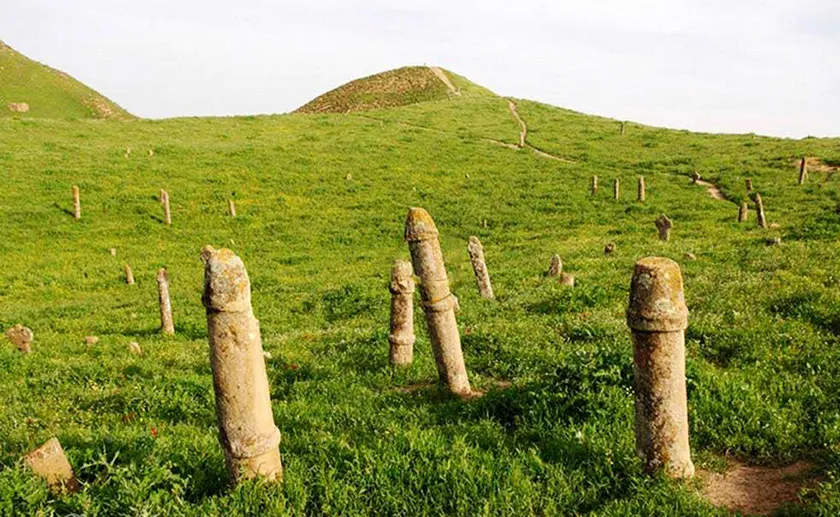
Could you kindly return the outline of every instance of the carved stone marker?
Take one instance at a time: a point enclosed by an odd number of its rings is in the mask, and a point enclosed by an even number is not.
[[[670,238],[670,233],[672,226],[672,222],[665,214],[661,214],[657,220],[656,218],[655,224],[659,232],[659,236],[660,240],[668,242]]]
[[[561,273],[559,281],[560,285],[572,287],[575,285],[575,280],[574,276],[564,272],[565,273]]]
[[[224,449],[228,474],[232,483],[236,484],[242,480],[259,477],[269,481],[281,481],[283,471],[279,449],[281,437],[279,429],[275,426],[271,407],[270,392],[261,340],[259,324],[252,311],[250,281],[242,260],[229,249],[216,250],[209,245],[202,250],[202,259],[205,265],[204,289],[202,299],[206,311],[220,441]]]
[[[682,274],[677,263],[667,258],[647,257],[636,262],[631,284],[627,323],[631,330],[634,349],[634,375],[636,451],[644,463],[645,471],[651,474],[663,469],[666,475],[673,478],[686,478],[694,476],[694,467],[690,455],[686,389],[684,332],[688,323],[688,312],[684,299]]]
[[[562,272],[562,262],[561,258],[558,254],[554,254],[551,258],[550,265],[546,275],[549,277],[558,277]]]
[[[74,213],[74,219],[80,219],[81,217],[80,191],[78,186],[74,185],[72,188],[73,207]]]
[[[232,217],[236,217],[236,210],[234,201],[230,198],[228,203],[229,211],[229,215]]]
[[[440,381],[445,384],[451,393],[463,396],[469,396],[471,391],[468,377],[464,362],[455,315],[458,304],[457,299],[450,291],[449,282],[438,238],[438,231],[431,216],[423,208],[411,208],[408,213],[405,225],[405,239],[409,245],[414,271],[421,281],[421,298]]]
[[[34,339],[34,334],[32,330],[20,324],[16,324],[7,330],[7,338],[11,341],[19,351],[23,353],[31,353],[31,345]]]
[[[71,493],[77,492],[80,488],[79,483],[66,456],[60,443],[57,438],[51,438],[39,448],[26,455],[23,459],[25,464],[39,477],[45,480],[54,494]]]
[[[747,192],[751,192],[753,188],[752,182],[751,178],[745,178],[745,184],[746,190]]]
[[[764,208],[763,201],[759,193],[755,193],[753,197],[756,207],[757,217],[757,221],[758,225],[762,228],[767,228],[767,223]]]
[[[132,270],[129,264],[125,264],[124,266],[125,278],[126,284],[131,285],[133,285],[135,282]]]
[[[738,221],[739,223],[747,221],[748,217],[748,204],[745,200],[744,202],[742,202],[739,208],[738,215]]]
[[[619,178],[615,178],[613,183],[614,197],[615,200],[619,200],[620,196],[620,182]]]
[[[161,328],[162,332],[168,335],[173,335],[175,332],[173,320],[171,303],[169,291],[169,278],[167,270],[164,267],[158,270],[156,278],[158,287],[159,300],[161,323]]]
[[[807,161],[805,157],[802,157],[800,163],[800,167],[798,183],[800,186],[806,182],[808,176],[807,165]]]
[[[468,251],[475,276],[480,296],[485,299],[494,299],[494,295],[488,271],[486,264],[482,245],[477,236],[470,236],[468,246]]]
[[[413,348],[416,338],[414,332],[414,320],[413,295],[415,288],[412,265],[409,261],[401,260],[396,260],[392,268],[390,285],[391,301],[390,330],[389,338],[390,348],[389,361],[392,366],[407,366],[413,362]]]
[[[637,195],[637,201],[642,202],[646,201],[646,185],[644,176],[640,176],[638,180]]]
[[[697,184],[697,182],[701,179],[701,175],[696,171],[693,171],[690,177],[691,179],[692,184]]]
[[[598,176],[593,176],[591,182],[591,193],[593,196],[597,194],[598,186]]]
[[[607,244],[606,245],[604,249],[604,253],[608,255],[613,253],[615,252],[617,247],[615,243],[611,242]]]
[[[171,218],[171,214],[169,196],[167,191],[161,189],[161,202],[163,206],[164,210],[164,221],[167,226],[172,224]]]

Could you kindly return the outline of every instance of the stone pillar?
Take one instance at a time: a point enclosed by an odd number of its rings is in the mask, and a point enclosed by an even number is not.
[[[806,182],[808,175],[806,157],[802,157],[800,163],[800,167],[798,183],[800,186]]]
[[[234,201],[230,198],[228,204],[229,210],[229,214],[230,216],[235,218],[236,216],[236,210]]]
[[[745,200],[745,202],[742,202],[739,208],[738,217],[738,221],[739,223],[744,222],[748,219],[748,204]]]
[[[614,197],[615,200],[619,200],[620,196],[620,182],[619,178],[615,178],[613,183]]]
[[[764,208],[763,201],[759,193],[755,193],[753,197],[756,207],[757,217],[757,221],[758,225],[762,228],[767,228],[767,223]]]
[[[635,431],[637,452],[644,464],[645,471],[652,474],[664,469],[666,475],[673,478],[688,478],[694,475],[694,467],[690,455],[686,389],[684,331],[687,327],[688,312],[684,299],[682,274],[677,263],[667,258],[647,257],[636,262],[631,284],[627,323],[631,330],[634,354]]]
[[[172,225],[171,218],[171,214],[169,198],[168,192],[164,190],[161,190],[161,202],[163,206],[164,210],[164,221],[166,225]]]
[[[79,187],[74,185],[72,188],[73,205],[74,213],[74,219],[81,219],[81,213],[80,194]]]
[[[745,184],[746,190],[747,192],[751,192],[753,188],[752,181],[752,179],[750,178],[745,178]]]
[[[470,236],[468,246],[468,251],[476,279],[478,290],[481,297],[485,299],[494,299],[494,295],[488,271],[486,264],[482,245],[479,239],[475,236]]]
[[[32,330],[20,324],[16,324],[7,330],[7,338],[12,342],[18,350],[23,353],[31,353],[31,345],[34,339],[34,334]]]
[[[591,193],[594,197],[597,193],[598,187],[598,176],[593,176],[591,182]]]
[[[622,121],[620,127],[620,134],[621,136],[625,136],[626,130],[626,122],[624,121]]]
[[[609,243],[605,245],[604,252],[604,253],[608,255],[613,253],[616,251],[617,247],[615,243],[613,242],[609,242]]]
[[[670,231],[672,227],[672,222],[665,214],[661,214],[659,218],[654,222],[659,232],[659,238],[663,241],[668,242],[670,238]]]
[[[201,298],[206,310],[220,441],[224,449],[228,474],[232,483],[236,484],[242,480],[258,477],[270,481],[279,481],[282,477],[282,467],[279,447],[281,435],[273,420],[269,385],[265,367],[259,324],[252,311],[250,281],[242,260],[228,249],[216,250],[207,245],[201,253],[205,267],[204,291]]]
[[[559,281],[560,285],[572,287],[575,285],[575,280],[574,276],[564,272],[565,273],[561,273]]]
[[[129,264],[125,264],[124,268],[125,274],[125,280],[128,285],[133,285],[135,282],[132,270]]]
[[[61,445],[57,438],[51,438],[39,448],[31,452],[24,457],[24,463],[39,477],[45,480],[53,494],[75,493],[81,488]]]
[[[169,289],[169,279],[167,270],[164,268],[160,268],[156,278],[158,286],[159,299],[161,322],[161,328],[162,332],[169,335],[173,335],[175,331],[174,327]]]
[[[546,275],[549,277],[559,277],[562,272],[562,262],[561,258],[558,254],[554,254],[551,258],[550,265]]]
[[[696,184],[701,178],[701,176],[698,172],[694,171],[693,171],[690,177],[691,179],[692,184]]]
[[[396,260],[392,268],[390,285],[391,299],[390,332],[389,337],[390,348],[389,361],[392,366],[409,366],[413,361],[413,346],[415,342],[413,296],[415,285],[413,278],[412,264],[408,261],[402,260]]]
[[[405,240],[408,242],[415,274],[421,279],[421,297],[440,381],[445,384],[451,393],[463,396],[471,395],[471,391],[460,342],[460,338],[454,311],[458,308],[457,298],[450,291],[448,279],[438,238],[438,231],[431,216],[423,208],[410,208],[405,225]]]
[[[637,197],[637,201],[641,202],[645,202],[646,198],[646,190],[645,177],[641,175],[638,180]]]

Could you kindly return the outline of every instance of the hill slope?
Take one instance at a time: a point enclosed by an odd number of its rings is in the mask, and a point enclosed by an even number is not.
[[[520,147],[520,128],[505,98],[467,94],[365,113],[181,119],[93,124],[77,120],[0,120],[0,168],[7,182],[0,195],[0,331],[22,322],[36,332],[31,355],[21,355],[6,341],[0,346],[0,514],[301,515],[445,515],[720,516],[691,486],[645,476],[634,450],[632,348],[624,317],[634,260],[657,254],[681,262],[690,316],[686,345],[691,446],[698,469],[717,468],[725,455],[770,465],[803,458],[813,461],[828,480],[788,515],[838,515],[840,484],[832,482],[840,463],[840,219],[834,210],[840,199],[840,174],[815,169],[806,184],[798,187],[795,158],[804,155],[840,165],[840,140],[698,134],[630,124],[622,136],[618,122],[527,101],[513,101],[527,126],[526,145]],[[284,485],[227,488],[216,424],[199,255],[205,243],[232,248],[248,267],[267,360],[275,420],[283,435]],[[408,206],[423,206],[435,218],[453,292],[459,299],[458,325],[471,384],[486,394],[471,401],[452,400],[434,389],[437,373],[419,299],[415,298],[415,362],[399,372],[388,367],[389,270],[394,259],[409,256],[402,230]],[[80,494],[58,500],[18,460],[52,435],[60,439],[84,486]],[[497,301],[480,300],[466,249],[470,234],[482,239]],[[771,229],[735,222],[746,176],[763,196]],[[160,335],[155,271],[169,268],[176,335]],[[543,276],[555,252],[578,283],[570,290]],[[720,186],[729,201],[717,200],[687,178],[694,169]],[[675,222],[670,242],[659,242],[653,222],[663,212]],[[173,226],[163,225],[158,189],[171,193]],[[82,219],[69,216],[71,184],[81,187]],[[647,201],[637,203],[634,190],[639,175],[647,178]],[[133,266],[136,285],[124,284],[123,264]],[[588,190],[592,175],[600,176],[602,188],[594,197]],[[227,199],[235,199],[238,217],[227,216]],[[621,195],[613,199],[611,180],[620,179]],[[142,357],[127,351],[132,341],[140,343]],[[613,241],[617,251],[605,257],[604,244]],[[85,346],[86,335],[99,336],[98,344]],[[783,244],[767,246],[766,239],[779,236]]]
[[[108,99],[65,73],[33,61],[0,41],[0,117],[8,117],[20,114],[26,117],[53,118],[89,118],[114,119],[131,118],[130,114]],[[28,105],[27,111],[16,111],[15,105]]]
[[[493,95],[489,91],[472,83],[461,77],[437,67],[411,66],[388,71],[352,81],[321,95],[298,109],[295,113],[351,113],[376,109],[398,107],[422,102],[446,99],[454,95],[460,95],[465,92],[474,94]]]

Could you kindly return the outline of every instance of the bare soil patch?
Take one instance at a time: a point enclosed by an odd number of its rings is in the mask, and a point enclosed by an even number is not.
[[[697,180],[696,183],[703,186],[707,188],[707,191],[712,198],[719,200],[727,200],[718,186],[710,182],[703,180]]]
[[[799,502],[798,494],[803,487],[814,486],[819,480],[814,464],[802,460],[783,468],[752,466],[730,460],[730,465],[724,474],[698,470],[698,477],[703,484],[702,495],[715,506],[722,507],[734,512],[741,512],[746,515],[770,515],[779,509]]]

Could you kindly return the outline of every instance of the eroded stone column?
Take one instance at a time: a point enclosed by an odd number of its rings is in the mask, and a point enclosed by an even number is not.
[[[23,353],[31,353],[31,346],[34,339],[34,334],[31,329],[20,324],[16,324],[7,330],[7,338],[12,342],[18,350]]]
[[[550,265],[546,275],[549,277],[559,277],[562,272],[562,262],[561,258],[558,254],[554,254],[551,258]]]
[[[77,492],[81,488],[77,479],[58,439],[53,437],[37,449],[24,456],[24,463],[39,477],[45,480],[54,494],[71,493]]]
[[[620,182],[619,178],[615,178],[613,183],[614,197],[615,200],[619,200],[620,196]]]
[[[450,392],[463,396],[471,395],[471,391],[463,357],[455,315],[455,311],[458,307],[457,299],[451,292],[438,237],[438,231],[431,216],[423,208],[410,208],[405,225],[405,238],[409,245],[414,271],[421,281],[421,297],[440,381],[445,384]]]
[[[171,218],[171,214],[169,196],[167,191],[161,189],[161,202],[163,206],[164,210],[164,221],[167,226],[172,224]]]
[[[747,192],[751,192],[753,188],[752,179],[750,178],[745,178],[745,184],[746,190]]]
[[[389,340],[390,346],[389,362],[393,366],[407,366],[413,362],[413,348],[416,338],[414,332],[414,323],[413,295],[415,288],[412,265],[409,261],[401,260],[396,260],[391,271],[391,280],[389,289],[391,293],[391,307]]]
[[[659,218],[654,222],[659,232],[659,236],[660,240],[668,242],[670,238],[670,231],[672,227],[672,222],[665,214],[661,214]]]
[[[158,286],[159,299],[161,322],[161,328],[162,332],[172,336],[175,332],[173,320],[170,296],[169,291],[169,279],[167,270],[164,267],[158,270],[156,279]]]
[[[598,176],[593,176],[591,182],[591,195],[594,195],[593,196],[597,194],[598,186]]]
[[[645,177],[641,175],[638,180],[637,195],[637,201],[642,202],[646,201],[646,190]]]
[[[744,202],[742,202],[739,208],[738,217],[738,221],[739,223],[744,222],[748,219],[748,204],[745,200]]]
[[[234,200],[230,199],[228,204],[229,206],[229,215],[232,217],[236,217],[236,210]]]
[[[485,299],[494,299],[494,295],[488,269],[487,268],[482,245],[477,236],[470,236],[468,246],[468,251],[476,279],[478,290],[481,297]]]
[[[800,167],[798,183],[800,186],[806,182],[808,175],[807,166],[807,162],[806,157],[802,157],[800,163]]]
[[[686,478],[694,476],[694,467],[690,455],[686,389],[684,332],[688,323],[688,312],[684,299],[682,274],[677,263],[667,258],[647,257],[636,262],[631,285],[627,321],[631,330],[634,349],[634,374],[636,450],[644,464],[645,471],[651,475],[663,469],[667,476],[674,478]]]
[[[282,477],[282,467],[279,449],[280,432],[274,423],[271,405],[269,385],[265,367],[259,324],[252,311],[250,282],[242,260],[229,249],[216,250],[209,245],[202,250],[202,259],[205,265],[205,276],[202,300],[206,310],[220,441],[224,449],[228,474],[233,484],[243,480],[257,477],[278,482]]]
[[[126,263],[124,266],[125,278],[126,284],[131,285],[133,285],[135,282],[133,274],[132,269],[129,264]]]
[[[767,228],[767,223],[764,208],[763,201],[759,193],[755,193],[753,197],[756,207],[757,217],[757,221],[758,225],[762,228]]]
[[[74,219],[81,219],[81,213],[80,194],[79,187],[74,185],[72,188],[73,205],[74,213]]]

